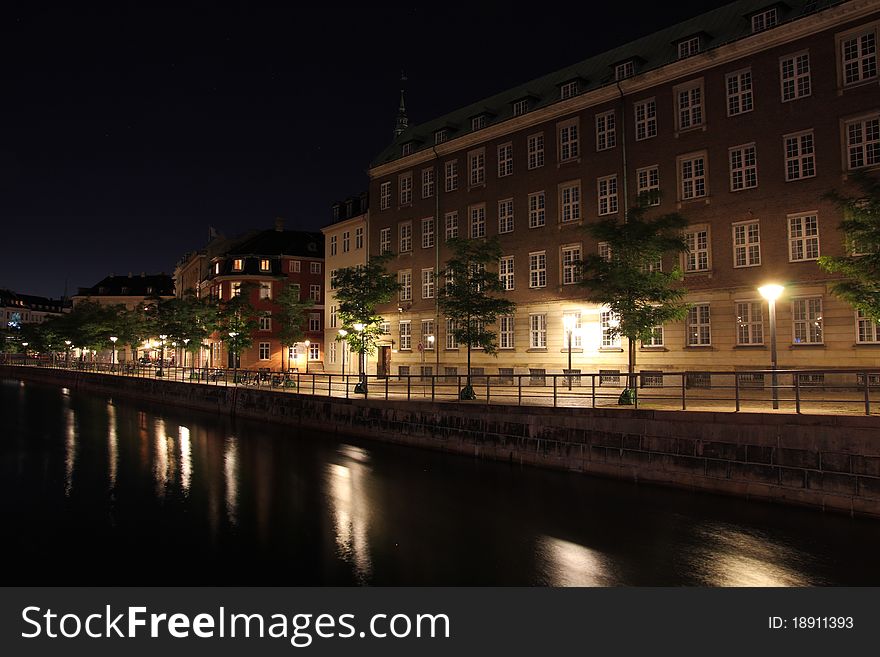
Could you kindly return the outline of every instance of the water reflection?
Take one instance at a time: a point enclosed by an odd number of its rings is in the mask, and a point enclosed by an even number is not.
[[[224,455],[224,474],[226,493],[226,504],[227,516],[230,523],[234,525],[238,523],[238,485],[239,479],[238,446],[235,436],[230,436],[226,439]]]
[[[75,467],[78,430],[75,410],[66,404],[64,409],[65,427],[65,496],[69,497],[72,492],[73,477]]]
[[[609,559],[600,552],[572,542],[550,536],[542,535],[537,538],[535,553],[537,564],[539,583],[557,587],[580,586],[608,586],[616,583],[611,573]]]
[[[342,445],[338,451],[350,459],[346,464],[328,463],[325,478],[333,520],[338,554],[354,567],[357,581],[362,584],[368,582],[372,576],[373,570],[369,538],[371,515],[370,497],[368,487],[370,471],[365,462],[369,460],[366,450],[349,445]]]
[[[180,457],[181,461],[180,470],[180,480],[182,489],[184,494],[188,494],[190,489],[192,474],[192,455],[190,439],[190,431],[188,427],[181,425],[178,430],[178,438],[180,449]]]
[[[111,490],[115,487],[118,469],[118,458],[119,460],[118,448],[116,410],[111,399],[107,402],[107,422],[108,450],[108,469],[109,487]]]

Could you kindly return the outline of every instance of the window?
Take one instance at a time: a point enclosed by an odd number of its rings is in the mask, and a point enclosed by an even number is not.
[[[734,259],[734,267],[740,268],[761,265],[759,222],[755,221],[737,223],[733,225]]]
[[[840,49],[842,76],[844,86],[854,85],[877,77],[876,27],[872,27],[849,34],[840,39]]]
[[[663,325],[658,325],[651,328],[651,334],[649,340],[641,342],[643,347],[664,347],[664,329]]]
[[[242,282],[232,282],[231,286],[232,290],[232,297],[237,297],[241,296],[242,288]]]
[[[543,191],[533,193],[528,195],[529,211],[529,228],[535,228],[540,227],[545,225],[545,193]]]
[[[577,80],[573,80],[560,85],[560,99],[564,100],[572,97],[577,95],[579,89],[579,85]]]
[[[750,144],[731,148],[729,152],[730,182],[730,187],[731,191],[738,191],[757,187],[757,175],[756,148],[754,144]]]
[[[321,285],[317,284],[310,284],[309,298],[316,303],[320,303],[321,299],[320,300],[321,294]]]
[[[429,351],[433,351],[435,342],[434,321],[432,320],[421,320],[421,331],[420,342],[422,349]]]
[[[380,209],[384,210],[389,208],[391,204],[391,181],[387,181],[380,184]]]
[[[750,68],[726,75],[727,102],[727,116],[733,116],[749,112],[753,110],[753,97],[752,76]]]
[[[704,113],[703,102],[703,81],[701,79],[676,87],[675,91],[677,102],[677,126],[679,130],[688,130],[702,125]]]
[[[603,261],[607,262],[611,262],[612,258],[612,251],[609,243],[604,241],[598,243],[597,247],[597,251],[599,256]]]
[[[579,274],[579,269],[581,257],[581,244],[576,245],[569,245],[561,247],[562,273],[562,281],[563,285],[569,285],[577,283],[580,279]]]
[[[399,281],[400,285],[399,296],[399,301],[410,301],[412,298],[412,275],[411,271],[407,270],[399,272]]]
[[[845,124],[847,151],[847,168],[851,170],[880,164],[880,114],[869,117],[847,122]]]
[[[640,141],[657,136],[657,126],[656,103],[655,99],[651,98],[634,104],[635,114],[635,130],[636,140]]]
[[[413,144],[410,142],[406,143],[404,143],[401,150],[402,156],[406,156],[410,155],[413,151]]]
[[[259,360],[270,360],[270,342],[259,342]]]
[[[260,259],[260,271],[262,272],[266,272],[270,271],[270,260],[268,259]]]
[[[422,248],[432,248],[435,244],[434,217],[428,217],[423,219],[422,220]]]
[[[434,196],[435,188],[435,174],[433,168],[422,169],[422,198],[429,198]]]
[[[823,338],[822,297],[812,297],[792,300],[793,344],[822,344]]]
[[[355,249],[360,249],[364,247],[364,227],[359,227],[355,229]],[[318,274],[320,271],[320,264],[318,264]]]
[[[301,261],[296,260],[292,260],[290,263],[290,271],[294,273],[300,273],[301,271]]]
[[[876,343],[880,342],[880,324],[876,321],[870,318],[861,310],[856,310],[857,334],[857,343]]]
[[[799,133],[784,135],[786,170],[786,181],[792,181],[815,176],[816,174],[813,130],[809,130]]]
[[[242,271],[243,267],[243,260],[241,259],[234,259],[233,262],[233,271]]]
[[[514,210],[513,199],[506,199],[498,202],[498,233],[509,233],[514,231]]]
[[[598,207],[598,212],[599,216],[613,214],[618,212],[618,199],[617,176],[613,175],[597,179]]]
[[[760,32],[773,27],[778,24],[778,17],[777,8],[773,7],[755,14],[751,16],[751,23],[752,33]]]
[[[412,251],[412,223],[409,221],[399,223],[399,252],[402,253]]]
[[[497,148],[498,171],[498,177],[503,177],[513,175],[513,150],[511,142],[501,145]]]
[[[505,315],[499,317],[499,349],[515,349],[514,315]]]
[[[445,213],[445,237],[446,241],[453,239],[458,237],[458,211]]]
[[[564,351],[567,351],[569,338],[568,331],[571,330],[571,345],[572,349],[579,349],[583,347],[582,340],[582,335],[581,312],[577,311],[563,312],[563,327],[566,332],[564,336]]]
[[[434,287],[435,283],[434,270],[433,268],[428,268],[426,269],[422,269],[422,298],[427,299],[434,298]]]
[[[399,321],[399,327],[400,349],[406,351],[412,349],[411,322],[410,320]]]
[[[350,242],[351,244],[350,235],[350,231],[344,231],[342,237],[342,253],[346,253],[350,251]]]
[[[295,283],[294,283],[290,285],[292,286],[294,290],[294,294],[293,295],[295,299],[300,299],[301,295],[300,289],[300,285]]]
[[[391,250],[391,227],[387,227],[380,230],[380,254],[383,254]]]
[[[530,281],[529,288],[542,288],[546,286],[546,251],[529,253]]]
[[[811,92],[810,59],[808,51],[783,57],[780,60],[781,100],[785,102],[810,96]]]
[[[329,364],[336,364],[337,360],[337,345],[335,342],[331,342],[329,346]]]
[[[615,67],[615,80],[622,80],[634,75],[634,62],[630,60],[625,62],[617,64]]]
[[[389,335],[391,331],[390,328],[390,322],[386,321],[381,321],[379,324],[380,333],[383,335]]]
[[[543,133],[539,133],[527,137],[528,169],[530,170],[544,166],[544,138]]]
[[[313,274],[320,274],[321,272],[321,263],[319,262],[311,262],[310,265],[310,273]]]
[[[435,145],[446,142],[448,139],[448,131],[446,128],[435,131],[434,136],[434,141]]]
[[[710,304],[694,304],[688,311],[686,322],[686,328],[687,346],[706,346],[711,345]]]
[[[399,202],[401,206],[412,204],[412,172],[408,172],[399,176]]]
[[[763,344],[763,326],[762,303],[757,301],[736,302],[735,307],[737,327],[737,344],[742,345],[759,345]]]
[[[579,147],[578,126],[577,119],[558,125],[559,145],[559,160],[563,162],[578,158],[579,154]]]
[[[568,222],[572,222],[580,220],[580,182],[566,183],[560,186],[560,221],[564,223]]]
[[[679,59],[683,59],[699,53],[700,49],[700,36],[694,36],[680,42],[679,42],[677,50]]]
[[[271,283],[263,282],[260,285],[260,291],[259,298],[262,300],[270,300],[272,297],[272,287]]]
[[[610,311],[602,311],[600,314],[601,340],[601,348],[608,349],[620,348],[620,335],[616,333],[615,329],[619,326],[619,317],[614,313]]]
[[[694,154],[685,156],[679,157],[680,189],[680,197],[683,201],[707,196],[706,177],[705,154]]]
[[[510,255],[511,256],[501,256],[499,263],[499,279],[503,290],[515,290],[514,267],[514,256]]]
[[[470,186],[480,185],[485,183],[485,152],[483,148],[475,151],[471,151],[468,155],[469,163],[469,182]]]
[[[708,228],[698,228],[685,233],[685,239],[688,249],[685,255],[685,272],[693,272],[708,271],[710,267],[709,238]]]
[[[529,99],[521,99],[513,103],[513,115],[518,116],[522,115],[528,112],[529,108]]]
[[[659,168],[656,164],[652,166],[643,168],[637,170],[637,192],[644,205],[651,206],[655,206],[660,204]]]
[[[485,237],[486,233],[485,208],[485,205],[470,206],[470,237],[474,239]]]
[[[485,128],[487,124],[487,119],[486,115],[482,115],[471,118],[471,130],[476,131]]]
[[[330,238],[330,256],[337,256],[337,236],[333,234]]]
[[[546,314],[530,314],[530,349],[545,349],[547,345],[546,324]]]
[[[818,219],[816,214],[809,215],[794,215],[788,217],[789,231],[789,256],[791,262],[819,259],[819,242]]]
[[[459,349],[459,344],[455,334],[456,327],[455,320],[451,319],[446,319],[446,349]]]
[[[308,348],[308,355],[310,361],[316,361],[320,360],[320,345],[316,342],[311,342]]]
[[[329,322],[329,328],[336,328],[338,321],[338,305],[331,305],[330,309]]]
[[[259,331],[271,331],[271,317],[267,314],[259,316]]]
[[[456,190],[458,187],[458,179],[457,160],[450,160],[445,163],[445,191],[450,192]]]
[[[616,134],[615,117],[614,110],[596,115],[596,150],[599,151],[610,149],[616,147]]]

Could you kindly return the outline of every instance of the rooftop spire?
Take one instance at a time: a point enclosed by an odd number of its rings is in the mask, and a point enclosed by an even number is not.
[[[395,138],[401,135],[405,131],[408,126],[408,119],[405,104],[405,84],[407,80],[405,73],[401,70],[400,85],[400,101],[394,134],[395,134]]]

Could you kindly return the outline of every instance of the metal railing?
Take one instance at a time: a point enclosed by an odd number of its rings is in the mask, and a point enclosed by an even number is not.
[[[370,376],[316,372],[279,371],[268,369],[201,368],[151,364],[66,361],[62,358],[26,357],[20,354],[0,354],[0,364],[42,367],[222,386],[248,386],[318,396],[395,400],[427,400],[445,402],[573,407],[722,411],[765,411],[777,408],[781,411],[799,413],[870,414],[880,411],[880,369],[835,369],[642,372],[630,373],[614,371],[525,374],[473,374],[469,379],[477,400],[461,401],[462,391],[469,382],[465,374]],[[636,382],[628,404],[620,404],[628,379]],[[357,385],[363,379],[367,386]]]

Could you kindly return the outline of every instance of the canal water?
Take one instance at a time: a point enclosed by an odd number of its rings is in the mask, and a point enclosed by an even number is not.
[[[549,585],[553,586],[660,585],[735,586],[880,585],[880,522],[733,499],[491,462],[230,418],[6,379],[0,383],[2,534],[7,563],[5,585]]]

